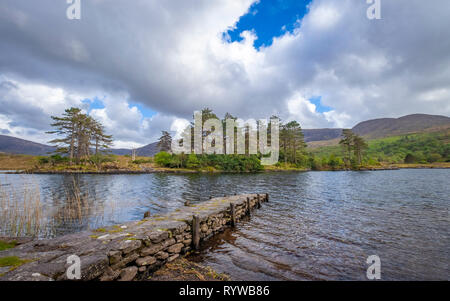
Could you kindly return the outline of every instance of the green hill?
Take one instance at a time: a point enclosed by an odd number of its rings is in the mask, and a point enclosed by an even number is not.
[[[410,161],[406,163],[422,163],[445,162],[450,162],[450,129],[438,132],[409,134],[369,140],[368,143],[369,146],[364,155],[366,160],[390,163],[404,163],[407,156]],[[311,149],[311,153],[318,157],[330,158],[330,156],[343,157],[343,151],[341,147],[337,146],[328,146]]]

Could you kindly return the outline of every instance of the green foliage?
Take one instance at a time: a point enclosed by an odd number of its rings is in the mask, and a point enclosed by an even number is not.
[[[41,156],[37,158],[39,164],[41,165],[48,164],[50,162],[49,157]]]
[[[385,161],[395,163],[429,163],[446,161],[450,159],[450,146],[448,142],[450,137],[450,131],[442,132],[418,134],[412,134],[408,135],[384,138],[370,141],[367,153],[368,157],[374,157],[381,161]]]
[[[151,158],[147,158],[149,159],[137,159],[131,162],[134,164],[144,164],[151,163],[153,162]]]
[[[417,158],[413,155],[409,153],[405,156],[404,163],[415,163],[417,162]]]
[[[177,168],[202,169],[211,171],[216,170],[231,172],[251,172],[263,170],[260,159],[257,155],[227,155],[205,154],[201,155],[189,154],[187,157],[183,154],[179,155],[173,154],[171,155],[164,152],[160,152],[155,157],[155,162],[159,165],[164,167]]]
[[[9,256],[7,257],[1,257],[0,260],[0,267],[9,267],[14,268],[19,266],[29,261],[30,260],[23,260],[16,256]]]
[[[102,150],[108,149],[112,144],[112,136],[105,134],[104,126],[87,114],[82,113],[81,109],[73,107],[69,109],[66,109],[62,116],[51,116],[53,123],[50,125],[55,129],[46,133],[51,134],[55,134],[59,137],[49,142],[57,147],[56,153],[67,155],[71,163],[75,157],[77,165],[83,160],[86,163],[91,152],[89,148],[94,147],[96,155]]]
[[[156,154],[154,158],[155,163],[163,167],[170,167],[170,165],[172,161],[172,155],[166,152],[160,152]]]
[[[89,163],[95,165],[99,168],[100,168],[103,163],[112,162],[116,161],[113,155],[107,155],[97,154],[89,157]]]
[[[197,157],[197,155],[193,154],[189,154],[188,157],[186,165],[186,167],[192,169],[196,169],[200,167],[200,162]]]
[[[370,165],[378,165],[382,162],[389,163],[424,163],[443,162],[450,161],[450,145],[448,142],[450,138],[450,131],[443,132],[413,134],[376,139],[368,141],[368,147],[365,151],[363,157],[363,164]],[[337,157],[348,158],[348,149],[337,146],[328,146],[310,150],[312,154],[321,158],[329,158],[332,153]],[[357,167],[358,164],[353,157],[349,164],[353,167]]]
[[[0,251],[2,251],[8,249],[14,248],[17,244],[17,242],[15,241],[9,242],[5,242],[0,240]]]

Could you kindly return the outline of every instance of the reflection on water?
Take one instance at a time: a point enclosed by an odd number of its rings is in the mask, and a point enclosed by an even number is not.
[[[378,255],[381,259],[383,280],[448,279],[449,243],[449,170],[400,170],[394,171],[359,172],[326,172],[196,175],[151,174],[145,175],[83,175],[79,176],[59,175],[0,175],[1,189],[6,190],[36,183],[40,189],[40,199],[43,205],[42,213],[50,220],[55,219],[52,227],[43,232],[47,237],[141,218],[148,209],[154,214],[160,214],[182,206],[185,199],[194,203],[206,200],[211,196],[251,192],[270,193],[270,202],[264,204],[263,208],[254,212],[251,219],[241,224],[233,231],[226,231],[205,246],[205,250],[194,258],[219,271],[229,273],[235,280],[308,280],[313,279],[364,280],[367,266],[365,261],[369,255]],[[88,208],[81,219],[57,219],[69,208],[76,209],[79,202],[68,204],[74,187],[78,187],[84,209]]]

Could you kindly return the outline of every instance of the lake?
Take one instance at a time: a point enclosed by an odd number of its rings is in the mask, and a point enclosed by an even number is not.
[[[404,169],[387,171],[287,172],[248,174],[199,174],[87,175],[26,175],[0,174],[1,207],[0,235],[35,232],[41,237],[52,237],[87,229],[141,219],[148,209],[152,214],[162,214],[182,206],[185,200],[197,203],[216,196],[245,193],[270,193],[270,202],[263,205],[262,209],[253,212],[251,219],[239,224],[233,231],[226,231],[204,245],[202,252],[190,258],[228,274],[235,280],[366,280],[367,256],[374,255],[380,256],[382,280],[448,280],[450,253],[449,235],[450,169]],[[16,221],[13,227],[9,222],[12,218]],[[27,216],[21,223],[20,214]]]

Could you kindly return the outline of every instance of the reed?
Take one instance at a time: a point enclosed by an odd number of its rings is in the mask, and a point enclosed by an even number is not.
[[[22,185],[4,184],[0,183],[0,236],[17,237],[53,237],[67,231],[80,230],[92,228],[94,229],[114,222],[120,213],[119,208],[124,205],[124,201],[129,206],[137,205],[129,200],[120,200],[120,206],[117,200],[113,200],[108,202],[102,202],[90,196],[89,190],[79,186],[78,182],[74,177],[72,182],[65,186],[64,192],[61,196],[56,193],[52,203],[50,200],[41,201],[41,194],[38,182],[33,179],[26,181],[20,181],[20,183],[27,183]]]
[[[34,236],[40,231],[42,224],[42,206],[40,198],[40,193],[38,185],[34,184],[25,185],[19,189],[0,184],[0,234],[7,236]]]

